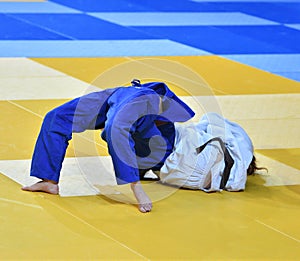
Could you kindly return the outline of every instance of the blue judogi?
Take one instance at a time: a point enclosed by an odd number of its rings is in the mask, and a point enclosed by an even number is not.
[[[89,94],[70,101],[48,112],[44,119],[36,144],[32,160],[31,175],[41,179],[52,180],[58,182],[63,161],[69,141],[72,137],[72,133],[82,132],[88,129],[103,129],[101,136],[107,143],[108,150],[111,155],[118,184],[134,182],[140,180],[139,170],[160,169],[167,157],[172,151],[175,135],[174,122],[185,122],[194,116],[194,112],[171,91],[164,83],[152,82],[141,85],[128,87],[119,87]]]

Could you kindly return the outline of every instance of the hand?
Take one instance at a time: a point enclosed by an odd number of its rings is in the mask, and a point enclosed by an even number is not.
[[[135,182],[131,183],[131,188],[139,204],[138,206],[139,210],[143,213],[150,212],[152,208],[152,203],[150,199],[145,192],[142,187],[142,185],[139,180],[138,182]]]

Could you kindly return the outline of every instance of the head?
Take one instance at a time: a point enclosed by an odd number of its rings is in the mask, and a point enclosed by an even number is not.
[[[263,167],[259,167],[257,166],[256,157],[255,158],[254,154],[251,162],[247,170],[247,175],[251,175],[256,174],[254,173],[258,170],[264,170],[268,171],[267,168]]]

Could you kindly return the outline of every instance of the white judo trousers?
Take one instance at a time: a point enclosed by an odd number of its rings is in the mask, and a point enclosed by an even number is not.
[[[247,177],[247,170],[253,157],[253,146],[251,140],[243,128],[239,125],[224,118],[220,115],[215,113],[208,113],[203,116],[199,122],[186,125],[176,124],[176,135],[173,152],[169,156],[160,170],[160,178],[162,182],[173,185],[193,189],[199,189],[206,192],[221,191],[220,186],[225,166],[224,157],[224,153],[218,141],[213,141],[207,144],[202,152],[197,153],[196,149],[210,140],[217,137],[221,138],[234,162],[230,172],[229,178],[224,189],[230,191],[240,191],[245,189]]]

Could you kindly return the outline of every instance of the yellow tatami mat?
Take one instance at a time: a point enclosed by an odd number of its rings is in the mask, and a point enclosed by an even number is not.
[[[300,141],[297,137],[300,126],[300,83],[290,80],[216,56],[194,56],[189,57],[115,58],[46,58],[30,59],[22,58],[0,59],[0,123],[1,146],[0,153],[0,207],[2,224],[0,230],[0,260],[300,260],[300,172],[299,159]],[[154,202],[152,213],[144,214],[139,212],[127,185],[116,187],[110,158],[98,130],[75,135],[68,149],[62,172],[59,196],[21,191],[21,185],[35,182],[34,178],[29,177],[30,160],[37,135],[44,116],[49,110],[73,98],[91,91],[128,84],[134,77],[145,81],[152,80],[165,82],[196,111],[195,122],[204,112],[215,111],[240,124],[245,128],[253,140],[259,165],[267,167],[269,171],[250,177],[245,191],[237,193],[224,192],[207,194],[203,192],[180,189],[149,182],[144,184],[145,189]]]
[[[259,150],[259,153],[272,158],[276,160],[299,170],[300,170],[300,146],[298,146],[298,148],[275,149],[269,150]],[[292,139],[294,138],[290,137],[291,140],[294,140]]]
[[[99,83],[99,87],[113,86],[117,85],[120,81],[122,85],[129,79],[140,77],[144,79],[151,78],[168,80],[172,83],[182,80],[183,85],[180,88],[187,88],[192,95],[205,95],[206,93],[199,86],[205,82],[213,91],[214,95],[230,94],[234,95],[239,94],[265,94],[288,93],[299,93],[300,83],[269,73],[217,56],[182,56],[178,57],[122,58],[40,58],[32,59],[35,61],[61,71],[86,82],[91,83]],[[192,88],[194,83],[198,88]],[[105,79],[105,83],[102,79]]]

